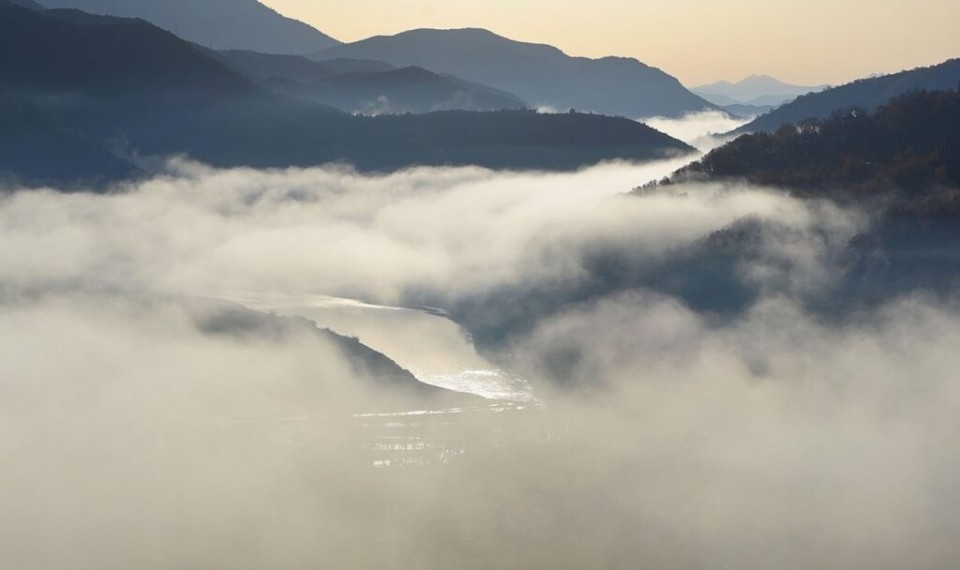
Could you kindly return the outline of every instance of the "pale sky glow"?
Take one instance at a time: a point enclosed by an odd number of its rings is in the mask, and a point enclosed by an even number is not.
[[[553,44],[569,54],[595,57],[607,55],[631,56],[669,72],[689,86],[725,79],[737,80],[754,73],[765,73],[796,84],[842,83],[874,73],[882,73],[938,63],[960,55],[960,35],[956,30],[960,17],[960,0],[735,0],[666,0],[658,2],[615,0],[488,0],[481,2],[437,0],[261,0],[282,13],[307,22],[344,42],[421,27],[445,28],[482,27],[513,39]]]

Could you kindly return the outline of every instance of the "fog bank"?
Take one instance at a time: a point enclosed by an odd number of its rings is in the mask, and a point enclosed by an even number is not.
[[[0,566],[14,568],[501,568],[940,569],[959,562],[957,500],[960,442],[952,420],[960,411],[959,367],[960,299],[917,292],[837,316],[809,308],[833,294],[846,269],[850,240],[870,224],[867,213],[790,198],[774,189],[717,185],[681,186],[629,196],[625,193],[676,168],[682,161],[646,165],[608,164],[573,174],[497,173],[481,169],[417,169],[385,176],[361,176],[347,169],[219,170],[179,160],[167,174],[105,194],[59,194],[53,189],[16,189],[0,198],[0,452]],[[247,300],[248,306],[269,312],[300,296],[355,299],[387,308],[429,298],[432,317],[379,326],[375,313],[309,312],[316,322],[389,344],[384,335],[409,337],[408,357],[473,366],[488,356],[532,382],[544,407],[486,413],[386,416],[353,414],[380,396],[342,355],[301,325],[243,334],[211,324],[216,299]],[[524,314],[498,353],[479,355],[469,347],[473,329]],[[695,307],[690,289],[709,299],[735,287],[752,292],[739,311],[724,313]],[[380,468],[371,458],[428,456],[421,466]],[[457,325],[440,317],[445,309],[472,317]]]
[[[686,115],[680,118],[660,117],[640,118],[641,122],[670,136],[692,145],[700,151],[706,153],[728,142],[730,137],[721,136],[748,123],[753,119],[745,119],[731,116],[721,111],[706,111]]]

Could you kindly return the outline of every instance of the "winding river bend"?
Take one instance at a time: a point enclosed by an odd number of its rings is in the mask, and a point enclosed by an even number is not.
[[[355,300],[318,295],[256,294],[245,293],[231,295],[227,298],[250,309],[282,316],[295,316],[309,319],[322,328],[328,328],[339,334],[358,338],[364,344],[382,353],[413,373],[422,382],[457,391],[475,394],[493,400],[523,403],[535,401],[534,391],[529,382],[492,364],[479,354],[464,329],[450,319],[435,311],[376,305]]]
[[[421,381],[452,390],[475,394],[492,400],[490,405],[467,408],[419,410],[396,413],[369,413],[337,418],[313,417],[266,420],[247,425],[230,424],[230,431],[269,433],[292,445],[309,445],[315,434],[329,431],[333,421],[337,430],[351,432],[360,461],[378,468],[428,465],[449,462],[467,453],[504,447],[523,441],[549,439],[552,434],[534,426],[541,409],[529,382],[494,365],[479,355],[465,331],[457,324],[436,311],[376,305],[348,299],[317,295],[244,294],[226,295],[222,297],[253,310],[282,316],[306,318],[339,334],[356,337],[364,344],[382,353],[413,373]],[[476,429],[479,420],[485,429]]]

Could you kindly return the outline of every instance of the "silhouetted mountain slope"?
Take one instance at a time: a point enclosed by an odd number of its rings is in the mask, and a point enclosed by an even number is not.
[[[210,50],[209,54],[214,58],[255,81],[260,82],[270,79],[281,78],[303,83],[313,83],[337,75],[347,73],[374,73],[394,70],[395,68],[385,63],[343,59],[329,62],[317,62],[302,56],[266,54],[247,50],[228,50],[220,51]]]
[[[46,9],[42,5],[38,3],[33,0],[0,0],[0,5],[6,4],[36,10],[41,10]]]
[[[477,165],[494,168],[570,170],[618,157],[630,160],[650,160],[673,154],[695,152],[691,147],[651,128],[637,129],[639,123],[626,119],[583,114],[544,115],[533,111],[521,110],[483,113],[463,111],[436,112],[423,115],[390,115],[358,118],[359,125],[351,136],[352,144],[363,148],[365,152],[354,152],[352,162],[363,170],[392,170],[411,164],[436,165]]]
[[[794,123],[810,118],[827,118],[833,111],[849,107],[858,107],[871,111],[884,104],[896,96],[918,89],[931,90],[955,89],[960,83],[960,59],[953,59],[935,66],[920,68],[889,75],[858,80],[849,84],[802,96],[792,102],[773,111],[734,131],[740,133],[765,131],[772,132],[784,123]]]
[[[48,8],[73,8],[91,13],[144,19],[185,39],[216,49],[248,49],[268,53],[297,54],[310,53],[338,44],[335,40],[306,24],[283,16],[256,0],[44,0],[43,4]]]
[[[387,70],[365,71],[376,66],[376,62],[343,59],[330,62],[317,62],[297,56],[281,56],[242,51],[219,52],[220,57],[232,67],[277,92],[314,101],[352,113],[376,114],[413,112],[422,113],[440,110],[492,110],[525,108],[525,103],[513,96],[484,86],[469,83],[450,76],[442,76],[420,68],[394,69],[386,64]]]
[[[915,92],[894,99],[871,114],[856,110],[836,112],[827,120],[811,119],[795,125],[784,125],[772,134],[764,132],[742,136],[709,154],[674,175],[674,180],[695,179],[744,179],[753,183],[790,189],[799,195],[829,198],[846,202],[859,202],[878,197],[893,201],[897,211],[927,217],[960,216],[960,93],[953,91]]]
[[[796,96],[770,95],[765,95],[747,101],[746,104],[751,105],[760,106],[779,107],[796,99]],[[809,92],[817,92],[812,90]]]
[[[444,74],[441,76],[451,81],[464,88],[469,89],[484,95],[507,99],[516,103],[522,104],[523,108],[529,108],[529,105],[513,94],[478,82],[468,81],[450,74]]]
[[[0,5],[0,86],[30,101],[41,111],[46,124],[86,141],[87,145],[125,158],[147,169],[150,157],[186,156],[218,166],[284,167],[346,162],[371,171],[420,165],[470,164],[502,168],[572,169],[607,159],[650,159],[668,152],[689,152],[687,145],[631,121],[584,115],[544,116],[531,112],[482,114],[448,113],[382,119],[354,117],[331,108],[274,94],[208,56],[207,51],[143,21],[94,16],[76,11],[55,10],[40,12]],[[63,181],[87,177],[86,172],[64,173]],[[9,171],[20,173],[14,164]]]
[[[243,142],[229,139],[239,131],[253,140],[251,151],[260,144],[253,135],[266,135],[275,128],[269,121],[287,119],[287,127],[310,116],[303,114],[303,105],[288,105],[255,87],[251,81],[210,59],[202,49],[144,21],[92,15],[73,10],[50,10],[39,12],[0,5],[0,85],[28,100],[40,110],[46,124],[84,140],[87,146],[124,155],[194,153],[226,158],[234,154],[239,161],[246,156]],[[59,180],[88,179],[87,169],[78,167],[73,173],[63,168],[70,163],[50,155],[50,172],[60,172]],[[319,117],[337,113],[316,108],[306,110]],[[283,138],[279,131],[273,138]],[[10,133],[0,133],[6,139]]]
[[[141,20],[94,16],[74,10],[52,10],[41,12],[0,6],[3,16],[0,23],[0,83],[38,91],[79,92],[95,96],[136,92],[150,92],[157,89],[180,90],[199,89],[224,93],[250,91],[253,83],[213,61],[198,47],[183,41],[172,34]]]
[[[750,118],[758,116],[771,111],[775,108],[771,106],[760,106],[740,104],[733,104],[720,107],[729,114],[738,117]]]
[[[398,67],[415,66],[477,82],[512,93],[535,106],[546,106],[565,111],[570,108],[632,118],[655,116],[677,116],[714,106],[686,90],[676,79],[657,69],[643,64],[635,59],[610,57],[599,59],[571,57],[551,46],[513,41],[480,29],[444,30],[421,29],[390,36],[380,36],[328,49],[311,56],[318,60],[344,57],[384,61]]]
[[[487,111],[526,108],[525,103],[515,98],[500,96],[476,90],[456,80],[440,76],[420,68],[405,68],[399,70],[373,74],[346,74],[333,77],[311,84],[300,83],[284,79],[267,80],[264,85],[279,93],[318,102],[352,113],[374,114],[423,113],[444,110],[464,110]]]
[[[709,101],[722,106],[735,104],[764,105],[776,106],[792,100],[798,96],[824,89],[827,86],[801,86],[788,84],[769,76],[761,75],[752,75],[736,83],[723,81],[692,88],[691,91]]]
[[[0,146],[6,149],[2,159],[2,170],[23,182],[34,184],[108,181],[129,176],[140,171],[127,161],[117,156],[127,142],[118,125],[124,115],[136,114],[132,101],[143,100],[148,108],[151,100],[163,99],[159,91],[204,93],[206,98],[215,99],[227,93],[245,93],[254,89],[248,81],[211,61],[196,47],[143,21],[93,16],[74,10],[35,11],[0,5],[0,88],[3,92],[8,126],[0,131]],[[138,119],[144,123],[151,113],[145,112]],[[118,119],[97,123],[105,115]],[[165,121],[159,116],[155,124],[162,125]]]
[[[65,181],[75,181],[79,184],[97,184],[101,182],[138,175],[139,170],[131,164],[115,156],[99,146],[48,122],[39,108],[22,96],[0,89],[0,183],[59,184]]]
[[[277,77],[282,77],[301,82],[312,82],[329,76],[331,72],[324,66],[300,56],[294,56],[267,54],[246,50],[208,50],[208,55],[225,66],[244,75],[253,81],[258,82]]]
[[[365,60],[342,58],[339,59],[325,60],[322,65],[329,70],[337,74],[352,73],[373,73],[390,71],[397,68],[396,67],[384,62],[369,60]]]

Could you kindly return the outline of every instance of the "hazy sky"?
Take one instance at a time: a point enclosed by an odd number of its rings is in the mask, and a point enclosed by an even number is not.
[[[791,82],[808,84],[841,83],[873,73],[896,71],[960,56],[960,35],[955,30],[960,18],[960,3],[956,0],[731,0],[672,0],[668,2],[644,2],[621,0],[488,0],[482,1],[414,0],[262,0],[280,12],[305,21],[342,41],[353,41],[377,34],[389,34],[420,27],[450,28],[483,27],[514,39],[554,44],[570,54],[589,56],[617,55],[632,56],[670,72],[689,86],[725,79],[736,80],[753,73],[766,73]]]

